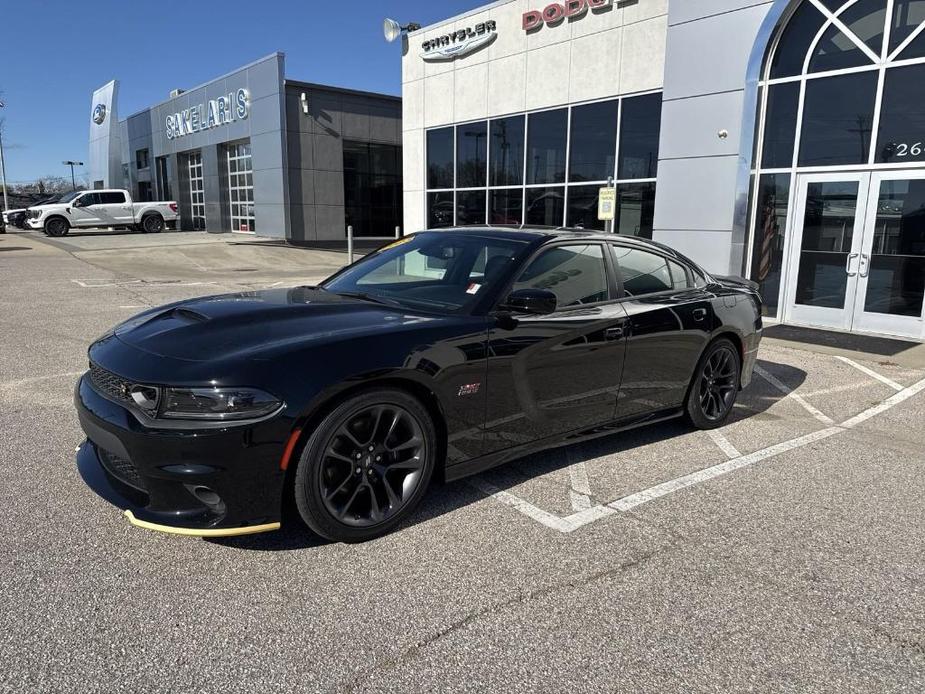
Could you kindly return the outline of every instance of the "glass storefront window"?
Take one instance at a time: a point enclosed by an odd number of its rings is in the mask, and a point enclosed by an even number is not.
[[[559,110],[529,114],[528,122],[527,165],[527,184],[538,184],[561,183],[565,181],[567,137],[568,131],[568,109]]]
[[[655,178],[657,173],[662,103],[662,94],[652,94],[623,100],[622,106],[618,179]]]
[[[797,9],[784,30],[780,38],[779,45],[772,59],[770,67],[770,79],[794,76],[802,73],[805,59],[813,41],[827,19],[809,2],[803,2]]]
[[[491,121],[490,128],[491,133],[490,158],[491,163],[490,180],[490,186],[510,186],[523,185],[524,165],[525,116],[515,116]]]
[[[457,191],[456,210],[457,217],[456,220],[456,226],[471,225],[484,225],[486,222],[486,192],[484,189],[473,191]]]
[[[454,187],[454,128],[443,128],[436,130],[427,131],[427,188],[432,189],[445,189]]]
[[[600,185],[591,186],[569,186],[568,191],[566,226],[571,227],[579,227],[589,230],[605,231],[605,222],[597,220]]]
[[[655,182],[643,183],[621,184],[617,186],[617,197],[616,218],[614,224],[614,233],[636,236],[651,239],[653,234],[656,187]]]
[[[876,162],[881,163],[921,162],[925,160],[925,64],[891,68],[886,70],[876,157]]]
[[[608,101],[572,108],[569,174],[569,182],[592,181],[605,181],[614,174],[619,103],[615,101]]]
[[[456,165],[457,169],[456,188],[486,187],[487,163],[487,127],[485,122],[479,122],[456,127],[457,155]]]
[[[372,238],[394,237],[396,227],[401,227],[403,205],[401,158],[401,148],[394,145],[344,140],[343,147],[345,215],[347,225],[353,227],[354,236]]]
[[[790,82],[769,87],[767,107],[767,125],[765,129],[762,163],[763,168],[789,168],[792,164],[796,130],[797,113],[799,104],[800,86],[799,82]]]
[[[521,225],[523,216],[523,197],[524,193],[522,188],[514,189],[499,189],[490,191],[489,223],[495,225]]]
[[[894,52],[912,33],[915,29],[925,21],[925,0],[894,0],[892,25],[890,33],[890,40],[889,53]]]
[[[753,250],[751,279],[759,283],[764,315],[771,317],[777,317],[782,271],[784,263],[784,247],[790,192],[791,174],[765,174],[760,177],[757,195],[757,222]]]
[[[565,187],[530,188],[526,189],[526,201],[525,224],[532,225],[558,227],[562,226],[564,221],[565,199]]]
[[[429,229],[449,227],[454,225],[454,194],[451,190],[442,192],[427,193],[427,228]]]
[[[799,159],[799,166],[852,165],[866,163],[868,158],[878,79],[877,72],[862,72],[810,80],[807,82]]]

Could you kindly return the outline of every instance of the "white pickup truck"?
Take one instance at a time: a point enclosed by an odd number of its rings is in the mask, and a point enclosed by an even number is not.
[[[176,202],[154,202],[134,203],[128,191],[119,189],[75,191],[64,196],[55,202],[31,207],[26,212],[27,225],[32,229],[42,229],[47,236],[58,237],[66,236],[72,228],[104,227],[124,227],[148,233],[159,233],[169,224],[174,225],[178,217],[178,207]]]

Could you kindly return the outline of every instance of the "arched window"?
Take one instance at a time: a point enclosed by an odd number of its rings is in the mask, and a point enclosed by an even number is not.
[[[794,6],[769,51],[759,82],[759,118],[752,171],[753,175],[751,230],[751,277],[762,284],[768,315],[776,315],[783,259],[785,229],[795,173],[802,171],[836,171],[846,169],[884,169],[925,167],[925,0],[804,0]]]

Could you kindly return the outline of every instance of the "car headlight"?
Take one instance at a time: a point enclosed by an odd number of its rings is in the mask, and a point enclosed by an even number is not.
[[[165,388],[160,416],[165,418],[203,420],[230,421],[256,419],[272,414],[281,408],[283,404],[279,399],[261,390],[252,388],[217,388]]]

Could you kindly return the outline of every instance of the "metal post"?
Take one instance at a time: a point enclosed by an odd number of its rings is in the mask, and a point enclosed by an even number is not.
[[[70,166],[71,173],[72,179],[72,190],[76,190],[76,184],[74,171],[74,167],[73,162]]]
[[[352,265],[354,261],[354,254],[353,231],[353,226],[349,225],[347,228],[347,236],[348,258],[348,265]]]
[[[2,144],[2,133],[0,133],[0,179],[2,179],[3,201],[5,213],[9,210],[6,178],[5,163]]]
[[[401,238],[401,227],[396,225],[395,230],[395,238],[397,239]]]

